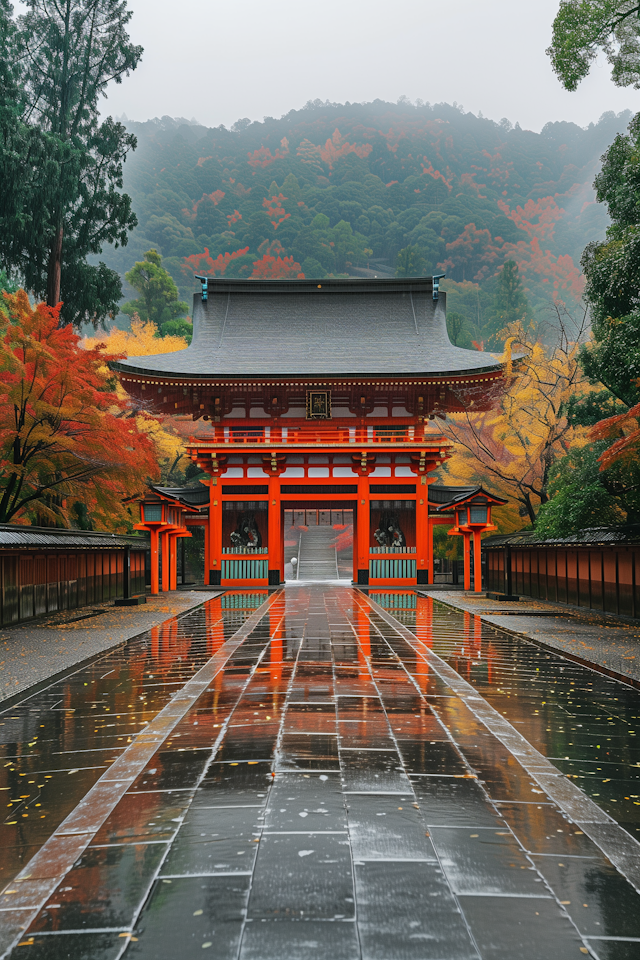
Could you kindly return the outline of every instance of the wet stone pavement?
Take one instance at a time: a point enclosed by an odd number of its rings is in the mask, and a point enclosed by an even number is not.
[[[320,584],[295,586],[271,593],[233,591],[168,621],[0,714],[0,791],[7,813],[0,831],[0,956],[36,960],[170,960],[211,955],[218,960],[563,960],[587,955],[604,960],[640,959],[640,845],[636,839],[640,762],[634,737],[640,692],[410,591],[370,591]]]

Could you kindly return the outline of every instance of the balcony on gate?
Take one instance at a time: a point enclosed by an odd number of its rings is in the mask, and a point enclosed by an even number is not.
[[[423,445],[441,445],[444,441],[441,433],[427,426],[410,424],[389,427],[380,425],[332,426],[249,426],[245,425],[213,426],[207,434],[190,437],[189,443],[203,447],[212,446],[297,446],[325,446],[338,447],[363,444],[395,447]]]

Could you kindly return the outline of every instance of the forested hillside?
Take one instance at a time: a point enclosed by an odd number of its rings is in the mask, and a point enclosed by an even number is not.
[[[158,249],[184,300],[191,301],[194,271],[217,276],[259,276],[394,275],[398,253],[409,246],[421,273],[446,272],[449,304],[465,331],[456,334],[460,343],[482,337],[495,303],[496,273],[507,259],[517,262],[532,313],[541,318],[555,294],[570,304],[580,298],[583,283],[579,263],[584,245],[605,235],[606,211],[594,201],[592,182],[603,152],[631,117],[609,113],[585,130],[571,123],[550,123],[538,134],[462,112],[454,106],[375,102],[371,104],[310,104],[277,120],[238,121],[230,131],[167,118],[126,125],[138,140],[138,148],[125,165],[125,188],[131,195],[139,223],[125,248],[105,250],[102,258],[122,275],[151,247]]]

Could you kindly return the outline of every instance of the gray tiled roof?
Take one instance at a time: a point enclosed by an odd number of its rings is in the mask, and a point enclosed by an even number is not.
[[[385,376],[440,376],[496,370],[501,359],[497,354],[453,347],[447,335],[445,314],[446,294],[433,302],[431,278],[403,280],[360,280],[286,281],[209,280],[208,302],[202,303],[200,294],[194,295],[194,333],[192,343],[186,350],[113,362],[113,368],[124,372],[184,378],[198,377]]]
[[[122,548],[129,546],[144,550],[148,538],[99,532],[11,525],[0,525],[0,549],[22,548],[39,549],[102,548]]]
[[[441,504],[438,508],[439,511],[448,509],[455,504],[460,502],[464,502],[473,496],[479,495],[483,495],[495,502],[497,501],[496,505],[504,504],[509,502],[484,489],[482,485],[471,486],[454,488],[455,487],[439,487],[438,490],[445,491],[450,494],[447,499],[441,500],[437,499],[438,493],[434,490],[433,495],[430,491],[434,488],[430,486],[429,495],[429,502],[437,502]]]
[[[170,497],[182,502],[189,506],[197,507],[202,506],[209,506],[210,493],[209,488],[202,484],[180,487],[166,487],[150,484],[150,489],[160,495]]]
[[[430,504],[448,504],[454,501],[457,497],[468,495],[475,492],[478,488],[477,485],[467,486],[447,486],[436,484],[430,484],[428,488],[428,500]]]
[[[586,528],[579,533],[557,538],[545,538],[538,536],[533,532],[517,532],[509,534],[499,534],[485,539],[482,543],[483,549],[499,549],[507,545],[512,547],[519,548],[553,546],[574,546],[594,544],[621,543],[640,543],[640,523],[615,527],[596,527]]]

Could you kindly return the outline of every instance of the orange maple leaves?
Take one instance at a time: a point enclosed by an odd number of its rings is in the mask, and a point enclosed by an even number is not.
[[[265,197],[262,204],[267,211],[267,216],[276,231],[279,225],[292,215],[286,212],[283,203],[287,198],[280,192],[277,196]]]
[[[22,290],[14,295],[4,295],[11,322],[6,325],[3,347],[4,361],[0,381],[0,516],[3,523],[33,516],[51,521],[68,520],[68,508],[78,501],[85,503],[90,517],[103,526],[122,527],[127,517],[122,499],[141,488],[148,477],[159,476],[151,442],[127,414],[128,401],[117,396],[109,382],[111,372],[104,368],[104,357],[98,349],[85,349],[70,325],[59,327],[60,305],[52,309],[41,303],[32,309],[27,294]]]
[[[456,239],[445,246],[449,256],[444,262],[438,265],[444,272],[456,267],[461,267],[463,272],[463,279],[470,279],[467,274],[471,274],[476,281],[481,280],[491,273],[503,259],[502,247],[496,246],[489,230],[476,228],[475,223],[469,223]]]
[[[596,441],[604,439],[609,441],[615,439],[614,443],[604,451],[599,458],[602,471],[617,463],[627,466],[634,466],[637,462],[640,439],[640,402],[623,413],[601,421],[591,428],[590,433],[591,439]]]
[[[275,257],[268,254],[264,254],[261,260],[254,262],[253,267],[252,279],[304,279],[305,275],[301,271],[301,267],[300,263],[296,262],[292,256],[286,257]]]
[[[248,153],[248,161],[249,165],[255,168],[265,168],[274,162],[279,159],[284,159],[289,153],[289,143],[286,137],[282,137],[280,147],[276,149],[275,155],[272,155],[270,148],[262,146],[257,150]]]
[[[565,210],[558,205],[554,197],[549,196],[536,201],[528,200],[524,207],[518,206],[512,210],[504,200],[497,200],[498,206],[518,227],[526,232],[531,237],[536,237],[542,240],[554,240],[555,223],[562,219],[566,214]]]
[[[335,163],[340,159],[352,153],[363,159],[369,156],[373,148],[372,144],[349,144],[340,132],[337,127],[331,138],[327,140],[324,146],[316,146],[306,139],[301,142],[297,150],[297,154],[303,162],[314,164],[326,164],[331,171]]]
[[[218,189],[209,194],[203,193],[202,197],[192,206],[191,210],[184,208],[181,212],[189,219],[194,219],[197,214],[198,208],[201,203],[207,199],[213,202],[215,206],[224,198],[225,192]]]
[[[451,181],[446,178],[437,168],[436,170],[425,155],[421,164],[423,175],[431,176],[435,180],[439,180],[443,182],[450,193],[452,189]]]
[[[227,252],[223,254],[219,254],[217,258],[212,258],[209,252],[209,248],[205,246],[203,254],[194,254],[183,258],[182,272],[186,275],[190,275],[194,273],[200,273],[210,277],[223,276],[229,264],[234,260],[244,255],[249,251],[249,246],[234,252]]]
[[[301,265],[291,256],[283,256],[284,250],[279,241],[275,240],[270,243],[264,242],[260,245],[259,252],[262,253],[262,258],[253,262],[252,279],[288,279],[295,278],[304,279],[304,275],[301,271]],[[223,277],[227,268],[232,261],[248,253],[249,247],[230,253],[221,254],[215,259],[210,256],[209,249],[205,247],[203,254],[196,254],[183,258],[183,272],[187,275],[194,273],[203,273],[210,277]]]

